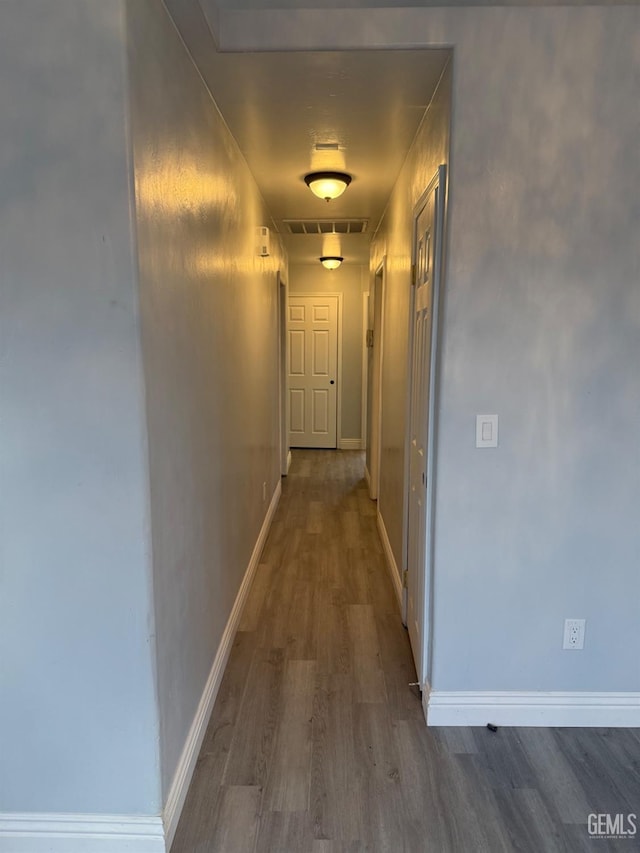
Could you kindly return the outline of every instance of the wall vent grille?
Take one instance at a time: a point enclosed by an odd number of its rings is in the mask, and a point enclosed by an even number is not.
[[[308,235],[329,234],[333,233],[340,234],[362,234],[366,232],[368,224],[368,219],[349,219],[347,220],[283,220],[283,224],[287,233],[298,235]]]

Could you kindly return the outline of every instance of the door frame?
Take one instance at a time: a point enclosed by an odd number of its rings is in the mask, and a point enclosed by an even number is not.
[[[446,238],[446,216],[447,168],[441,164],[414,207],[412,217],[412,276],[409,317],[408,378],[408,400],[405,437],[405,479],[403,516],[405,563],[408,572],[408,556],[409,516],[411,417],[413,377],[413,337],[415,305],[415,276],[417,248],[417,220],[434,189],[438,189],[435,211],[436,228],[431,319],[427,441],[426,450],[426,469],[427,475],[425,507],[425,556],[422,610],[422,672],[417,673],[421,688],[428,688],[431,682],[433,647],[433,616],[435,491],[437,426],[436,417],[438,393],[440,322],[440,308],[444,266],[444,250]],[[402,622],[407,625],[407,588],[404,584],[402,600]]]
[[[288,430],[289,408],[288,379],[287,371],[288,357],[288,329],[287,316],[288,290],[286,280],[283,276],[282,271],[278,269],[277,278],[278,344],[278,384],[279,406],[279,460],[281,477],[287,475],[291,459]]]
[[[372,423],[368,425],[367,432],[371,439],[369,450],[370,465],[369,476],[369,493],[372,500],[377,500],[379,493],[381,451],[382,447],[382,381],[384,350],[384,305],[386,281],[386,254],[374,271],[374,291],[373,342],[374,352],[372,361],[373,375],[371,385],[372,390],[371,413]]]
[[[342,414],[342,326],[343,304],[343,293],[331,291],[294,291],[289,286],[286,298],[286,304],[288,308],[290,298],[309,297],[313,298],[332,297],[337,297],[337,372],[336,381],[337,385],[336,398],[336,450],[340,449]],[[287,443],[290,448],[290,437],[288,433],[288,419],[289,415],[288,404],[288,357],[285,364],[287,391]],[[287,332],[288,330],[288,312],[287,314]]]
[[[367,438],[368,426],[367,416],[368,396],[368,353],[367,340],[368,318],[368,308],[369,292],[365,291],[362,295],[362,359],[361,382],[362,391],[361,394],[361,429],[360,450],[367,450],[368,444]],[[365,464],[365,477],[368,477],[368,471]]]

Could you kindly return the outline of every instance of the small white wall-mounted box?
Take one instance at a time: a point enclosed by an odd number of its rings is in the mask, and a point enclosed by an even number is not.
[[[476,448],[494,448],[498,446],[498,414],[490,414],[488,415],[476,415]]]
[[[257,228],[258,234],[258,255],[262,257],[268,257],[270,254],[270,235],[268,227],[261,226]]]

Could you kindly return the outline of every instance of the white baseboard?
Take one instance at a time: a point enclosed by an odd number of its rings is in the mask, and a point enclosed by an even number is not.
[[[165,841],[162,819],[158,817],[146,817],[127,815],[55,814],[0,814],[0,852],[5,853],[165,853]]]
[[[377,514],[377,525],[384,551],[387,565],[393,585],[398,601],[399,606],[402,612],[403,606],[403,591],[401,577],[390,543],[381,513],[378,509]]]
[[[200,749],[219,689],[245,602],[281,495],[281,483],[279,479],[272,499],[225,629],[175,773],[163,813],[167,851],[171,847]]]
[[[640,727],[640,693],[526,692],[453,692],[432,690],[426,701],[425,714],[428,726],[484,726],[488,723],[505,726],[582,727]]]
[[[338,444],[338,448],[341,450],[362,450],[362,440],[359,438],[340,438]]]
[[[366,481],[369,491],[371,490],[371,479],[369,471],[366,465],[365,464],[364,473],[365,481]]]

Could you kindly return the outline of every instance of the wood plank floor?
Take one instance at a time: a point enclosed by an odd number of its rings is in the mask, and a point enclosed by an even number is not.
[[[409,684],[416,679],[406,632],[402,627],[376,528],[375,504],[369,500],[364,482],[362,454],[357,452],[295,451],[289,476],[283,482],[283,494],[248,600],[199,758],[171,853],[359,853],[365,851],[460,853],[511,851],[629,851],[639,849],[640,840],[589,838],[586,821],[590,813],[636,813],[640,818],[640,737],[635,729],[501,729],[494,735],[484,728],[425,728],[419,695]]]

